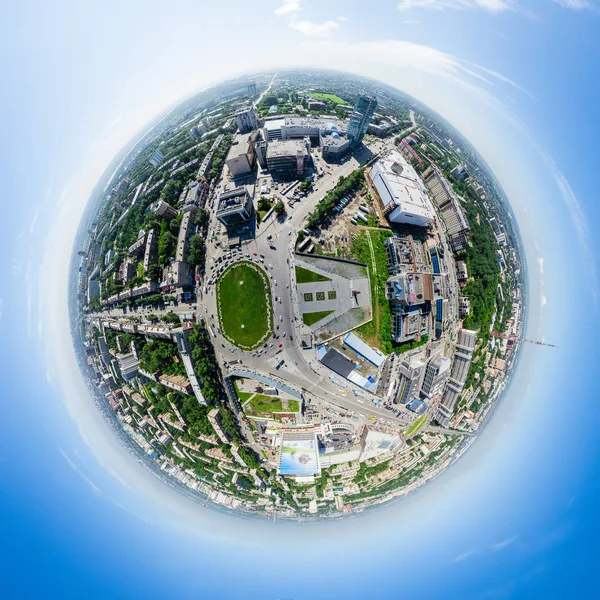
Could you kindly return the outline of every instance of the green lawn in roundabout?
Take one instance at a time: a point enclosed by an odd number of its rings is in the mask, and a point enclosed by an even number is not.
[[[258,347],[266,341],[272,331],[272,307],[269,280],[263,269],[248,261],[241,261],[228,268],[217,281],[216,289],[220,327],[223,334],[233,345],[245,350],[251,350]]]

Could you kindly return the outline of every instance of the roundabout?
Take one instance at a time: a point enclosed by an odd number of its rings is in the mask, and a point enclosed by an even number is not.
[[[223,336],[231,343],[242,350],[252,350],[262,345],[268,338],[273,328],[272,319],[271,294],[267,276],[261,268],[249,261],[242,261],[233,265],[226,270],[217,281],[216,287],[218,314],[220,326]]]

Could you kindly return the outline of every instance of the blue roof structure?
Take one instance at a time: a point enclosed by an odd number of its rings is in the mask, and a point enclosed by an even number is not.
[[[369,346],[352,332],[344,335],[343,342],[358,354],[374,365],[378,368],[385,362],[385,355],[375,350]]]
[[[428,406],[426,402],[420,399],[415,397],[407,403],[406,408],[410,410],[418,415],[422,415],[426,411]]]

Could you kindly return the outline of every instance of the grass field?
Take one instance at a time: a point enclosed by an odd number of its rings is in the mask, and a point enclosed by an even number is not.
[[[310,326],[334,312],[333,309],[329,311],[321,311],[317,312],[305,313],[302,316],[303,322],[308,326]]]
[[[265,414],[269,415],[274,412],[282,412],[282,402],[277,398],[260,394],[256,394],[244,407],[247,412],[253,414]]]
[[[256,394],[251,400],[244,405],[244,408],[247,413],[251,415],[271,415],[272,413],[299,412],[300,410],[300,403],[296,400],[287,400],[287,408],[285,408],[285,403],[281,400],[277,398],[261,394]]]
[[[252,392],[246,392],[240,391],[237,381],[234,381],[234,387],[237,395],[241,403],[242,402],[243,403],[250,398],[253,394]]]
[[[267,278],[259,267],[245,261],[235,264],[226,270],[217,282],[217,297],[220,327],[223,334],[231,343],[243,349],[248,350],[258,347],[266,338],[272,329],[271,302],[271,296]]]
[[[325,93],[310,93],[310,97],[319,100],[324,100],[324,101],[328,100],[333,102],[336,104],[343,104],[347,103],[344,100],[333,94]]]
[[[427,414],[423,414],[407,429],[405,433],[405,437],[409,437],[411,435],[415,433],[424,426],[427,420]]]
[[[295,269],[296,277],[297,284],[306,283],[320,282],[327,281],[331,281],[331,279],[327,277],[304,268],[296,265]]]

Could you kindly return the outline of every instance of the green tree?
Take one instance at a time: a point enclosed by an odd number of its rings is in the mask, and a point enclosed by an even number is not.
[[[188,262],[193,265],[197,265],[201,264],[204,258],[205,248],[204,240],[202,236],[198,234],[191,236],[190,243],[190,248],[188,256]]]
[[[285,211],[285,206],[282,200],[278,200],[278,202],[276,203],[274,208],[275,212],[278,216],[283,214]]]
[[[158,241],[158,259],[159,265],[166,266],[170,258],[174,255],[176,247],[177,239],[169,230],[167,222],[163,220],[161,224],[161,230]]]

